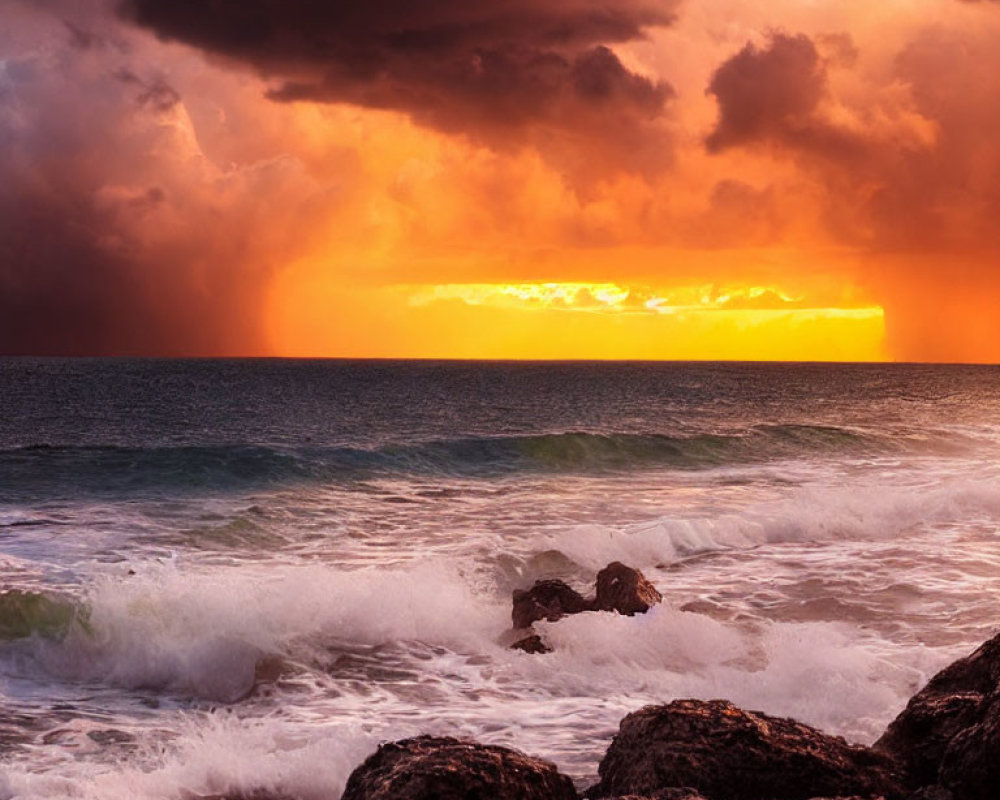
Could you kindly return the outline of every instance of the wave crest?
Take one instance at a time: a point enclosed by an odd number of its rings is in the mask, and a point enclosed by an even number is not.
[[[516,435],[440,438],[409,444],[386,444],[379,447],[228,445],[130,447],[36,446],[0,450],[0,500],[18,501],[29,495],[83,491],[102,493],[199,490],[213,492],[287,484],[362,480],[378,474],[479,476],[486,477],[527,472],[570,472],[623,471],[658,467],[691,470],[837,453],[871,454],[896,452],[913,444],[884,435],[831,425],[759,425],[736,432],[671,435],[660,433],[603,433],[576,431]]]

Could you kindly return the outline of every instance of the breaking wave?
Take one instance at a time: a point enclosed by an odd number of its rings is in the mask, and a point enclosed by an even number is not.
[[[896,436],[843,427],[781,424],[757,425],[737,432],[692,434],[559,432],[542,434],[445,438],[407,444],[387,444],[377,447],[222,445],[137,447],[109,446],[96,447],[38,445],[0,450],[0,502],[15,502],[27,495],[87,492],[112,493],[199,491],[212,492],[301,483],[362,480],[376,474],[449,475],[487,477],[529,472],[585,472],[664,468],[691,470],[824,455],[878,455],[958,447],[954,435],[939,438]]]

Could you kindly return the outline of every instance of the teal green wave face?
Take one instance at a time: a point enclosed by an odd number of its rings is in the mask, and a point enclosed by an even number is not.
[[[14,589],[0,593],[0,640],[12,640],[26,638],[35,635],[53,639],[63,639],[75,623],[83,627],[84,631],[89,631],[86,615],[80,608],[69,602],[53,599],[41,593],[19,590]]]

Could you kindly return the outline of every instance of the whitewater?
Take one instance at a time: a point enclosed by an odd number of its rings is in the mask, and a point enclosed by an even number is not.
[[[270,788],[311,800],[338,798],[349,774],[379,743],[422,733],[466,737],[548,758],[582,787],[590,784],[620,718],[644,705],[686,697],[728,699],[742,707],[797,719],[864,744],[872,742],[931,674],[996,633],[1000,619],[1000,368],[914,365],[552,364],[234,360],[1,359],[0,366],[0,798],[184,798]],[[664,603],[635,618],[593,611],[536,626],[554,652],[537,656],[508,649],[512,591],[557,577],[586,593],[599,569],[616,560],[642,570],[664,595]]]

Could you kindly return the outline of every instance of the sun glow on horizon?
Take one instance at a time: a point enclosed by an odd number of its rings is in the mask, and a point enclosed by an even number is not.
[[[517,308],[525,311],[552,309],[574,312],[601,313],[640,313],[672,314],[697,311],[772,310],[805,309],[832,312],[848,312],[849,316],[882,315],[881,307],[867,304],[843,307],[832,307],[813,302],[803,294],[794,295],[774,286],[752,286],[704,284],[661,289],[608,282],[596,283],[577,282],[447,284],[416,287],[410,299],[410,305],[423,306],[440,301],[457,300],[472,306],[493,306],[501,308]]]
[[[551,359],[745,360],[804,361],[888,361],[885,345],[885,311],[875,304],[825,305],[800,294],[771,285],[705,284],[660,288],[613,282],[462,283],[373,287],[346,290],[301,282],[301,278],[279,287],[272,297],[272,346],[276,355],[544,360]]]

